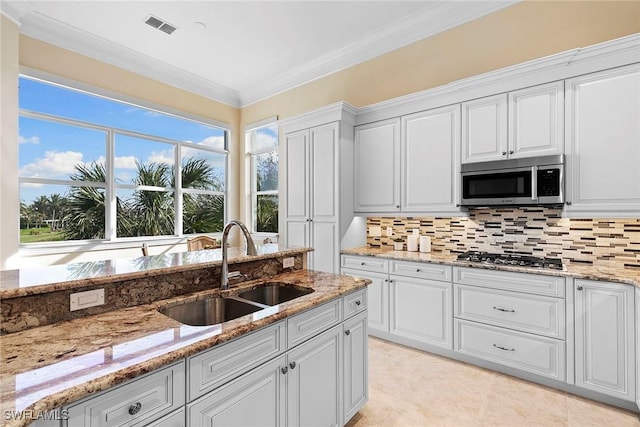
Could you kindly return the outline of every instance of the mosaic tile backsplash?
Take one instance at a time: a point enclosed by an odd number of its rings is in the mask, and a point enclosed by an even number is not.
[[[596,218],[592,219],[562,218],[560,209],[540,207],[530,208],[494,208],[470,209],[468,217],[411,217],[397,218],[371,217],[367,218],[367,243],[369,247],[387,248],[393,249],[393,237],[404,238],[406,251],[406,237],[413,229],[420,228],[420,234],[430,236],[432,241],[432,251],[464,252],[468,250],[525,254],[531,254],[538,256],[560,258],[574,262],[592,263],[595,259],[620,261],[630,266],[640,267],[640,218],[624,219],[610,219]],[[382,237],[371,237],[371,229],[379,225],[382,229]],[[394,237],[386,236],[386,227],[393,227]]]

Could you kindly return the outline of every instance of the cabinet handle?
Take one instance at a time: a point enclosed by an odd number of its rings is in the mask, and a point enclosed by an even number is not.
[[[578,291],[582,291],[583,290],[583,286],[582,285],[578,285],[577,288]]]
[[[507,309],[494,306],[493,305],[493,309],[499,311],[504,312],[508,312],[513,313],[516,311],[512,309]]]
[[[365,262],[361,262],[361,266],[365,266],[367,264]]]
[[[140,410],[142,406],[143,405],[139,402],[136,402],[129,407],[128,412],[131,415],[133,415],[137,414]]]
[[[421,272],[421,270],[422,269],[418,268],[417,267],[416,272],[420,273],[418,272]]]
[[[503,151],[502,154],[504,156],[508,153],[505,151]]]
[[[345,330],[345,335],[349,336],[350,334],[350,330],[346,329],[348,330]]]
[[[516,350],[512,348],[511,349],[493,344],[493,346],[501,350],[514,352]]]
[[[514,154],[514,152],[515,151],[511,150],[510,149],[509,154]]]
[[[290,362],[289,366],[292,370],[295,369],[296,365],[296,362],[294,361],[292,362]]]
[[[288,367],[286,366],[284,367],[282,367],[281,370],[282,374],[286,374],[288,370]]]
[[[400,205],[396,205],[396,208],[400,208]]]
[[[360,300],[356,300],[355,303],[356,306],[360,306],[361,305],[361,301]]]
[[[570,206],[571,204],[572,206],[572,202],[570,201],[566,201],[565,204]]]

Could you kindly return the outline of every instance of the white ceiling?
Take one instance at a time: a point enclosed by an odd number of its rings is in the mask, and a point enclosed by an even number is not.
[[[510,5],[515,1],[265,1],[104,1],[2,0],[2,13],[21,23],[21,33],[203,95],[234,106],[243,106],[364,61]],[[178,28],[171,36],[143,23],[150,13]]]

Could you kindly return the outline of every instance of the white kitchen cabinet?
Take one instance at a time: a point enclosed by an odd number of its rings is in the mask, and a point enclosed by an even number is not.
[[[640,324],[640,287],[635,287],[636,311],[636,374],[637,378],[636,385],[636,404],[640,410]]]
[[[564,210],[570,214],[601,215],[635,217],[640,215],[640,114],[640,64],[635,64],[566,80],[567,95],[566,108],[566,179],[567,205]]]
[[[287,426],[342,426],[342,326],[337,326],[304,343],[289,352],[287,358],[286,372],[287,390]]]
[[[375,273],[357,270],[342,268],[342,274],[363,277],[373,281],[367,288],[368,322],[369,334],[376,336],[378,331],[388,335],[389,331],[389,282],[387,274]]]
[[[390,333],[394,335],[416,343],[422,343],[450,349],[452,348],[452,283],[421,279],[414,279],[390,274]]]
[[[313,247],[314,251],[309,253],[308,268],[316,270],[335,273],[339,271],[339,252],[353,217],[353,115],[346,106],[340,103],[322,114],[281,122],[283,171],[283,195],[280,208],[284,215],[284,239],[288,247]],[[344,245],[354,244],[345,240]],[[314,126],[309,123],[320,123]]]
[[[68,417],[64,425],[70,427],[97,427],[146,425],[173,411],[181,408],[185,402],[185,363],[182,361],[168,367],[154,371],[132,381],[79,401],[64,407]]]
[[[283,355],[257,368],[216,390],[187,405],[188,411],[188,425],[192,427],[229,426],[285,426],[286,382],[286,357]]]
[[[465,163],[562,154],[564,149],[563,138],[564,114],[564,83],[560,81],[536,86],[498,95],[478,99],[462,103],[462,162]]]
[[[368,346],[367,317],[365,312],[345,321],[343,327],[343,351],[344,405],[344,421],[351,419],[355,414],[366,402],[368,398]]]
[[[401,211],[406,212],[450,212],[456,210],[459,201],[460,127],[460,104],[449,106],[402,117],[401,157],[402,161],[401,174]]]
[[[626,400],[636,401],[636,365],[635,340],[634,287],[629,285],[589,280],[575,279],[575,353],[576,385],[594,391]]]
[[[462,162],[467,163],[507,158],[507,120],[508,114],[506,93],[494,96],[482,98],[462,103]]]
[[[355,160],[354,164],[355,194],[355,204],[354,208],[356,212],[399,212],[400,205],[400,119],[392,119],[360,126],[355,129]]]

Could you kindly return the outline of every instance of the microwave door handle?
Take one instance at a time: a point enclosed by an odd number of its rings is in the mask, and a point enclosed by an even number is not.
[[[531,169],[531,178],[532,176],[531,183],[532,188],[531,191],[531,197],[533,201],[537,201],[538,197],[537,192],[537,175],[538,167],[536,166],[532,166]]]

